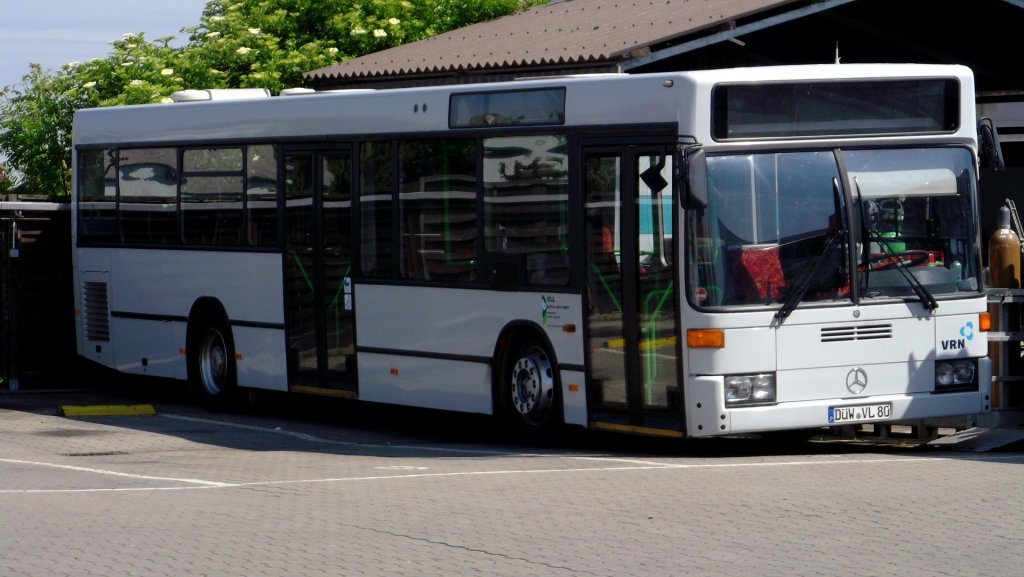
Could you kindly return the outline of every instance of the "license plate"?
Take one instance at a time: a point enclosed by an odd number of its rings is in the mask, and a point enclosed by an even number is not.
[[[892,403],[876,403],[871,404],[831,407],[828,408],[828,424],[834,424],[870,421],[875,420],[888,419],[892,417]]]

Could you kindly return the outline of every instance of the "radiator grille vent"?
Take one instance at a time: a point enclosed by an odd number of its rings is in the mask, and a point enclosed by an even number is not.
[[[865,340],[885,339],[889,339],[893,337],[892,324],[869,324],[867,325],[855,325],[835,327],[826,327],[821,329],[821,342],[841,342]]]
[[[83,286],[84,328],[86,339],[92,341],[101,341],[110,342],[110,328],[108,304],[108,291],[107,284],[103,282],[87,282]]]

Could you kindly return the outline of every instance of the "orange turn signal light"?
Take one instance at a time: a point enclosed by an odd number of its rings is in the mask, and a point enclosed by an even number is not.
[[[724,332],[719,329],[691,329],[687,331],[687,346],[690,348],[724,348]]]
[[[979,313],[979,331],[986,332],[991,330],[991,317],[990,313],[986,312]]]

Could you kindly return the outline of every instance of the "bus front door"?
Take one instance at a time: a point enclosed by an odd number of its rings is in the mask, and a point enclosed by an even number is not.
[[[586,322],[588,399],[592,427],[616,430],[680,433],[683,429],[677,376],[680,370],[676,297],[676,252],[673,241],[673,158],[669,147],[616,147],[588,148],[584,156],[587,318]]]
[[[351,243],[352,201],[352,163],[350,150],[288,151],[285,155],[286,191],[285,281],[287,357],[290,388],[294,391],[349,396],[356,396],[354,301],[351,285],[352,247]]]

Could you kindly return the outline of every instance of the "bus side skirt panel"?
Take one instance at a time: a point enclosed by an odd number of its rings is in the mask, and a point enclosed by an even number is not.
[[[283,352],[286,348],[284,329],[273,329],[238,326],[233,326],[232,331],[235,345],[238,386],[280,391],[288,391],[288,384],[286,362]]]
[[[359,353],[357,364],[359,368],[360,399],[373,402],[466,412],[492,414],[491,387],[491,370],[488,364],[475,362],[401,355],[370,353]]]

